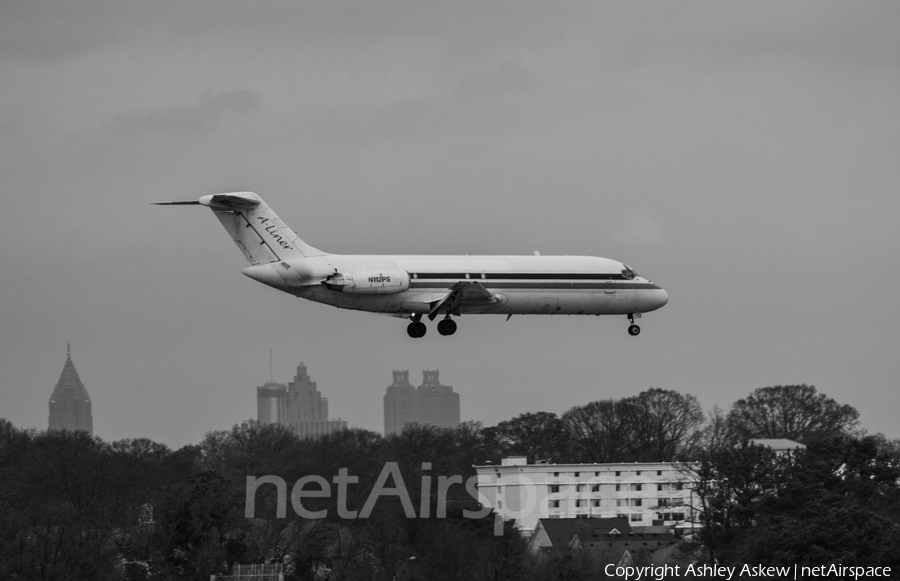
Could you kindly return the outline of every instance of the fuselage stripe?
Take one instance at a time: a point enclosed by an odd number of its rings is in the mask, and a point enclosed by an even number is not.
[[[535,273],[531,272],[517,273],[484,273],[477,271],[469,272],[410,272],[410,277],[419,280],[443,280],[447,279],[458,280],[463,280],[467,278],[477,280],[520,280],[524,279],[533,280],[631,280],[620,273]]]
[[[650,283],[576,282],[557,281],[515,282],[493,281],[489,283],[482,283],[487,289],[533,289],[537,290],[550,289],[625,290],[636,290],[640,289],[653,290],[659,290],[660,286]],[[410,288],[444,290],[448,288],[447,283],[423,281],[419,279],[410,281]]]

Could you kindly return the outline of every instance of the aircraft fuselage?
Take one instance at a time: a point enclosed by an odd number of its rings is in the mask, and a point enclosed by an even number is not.
[[[665,305],[668,299],[666,291],[643,277],[622,275],[630,270],[622,263],[604,258],[583,256],[426,256],[327,255],[248,266],[241,270],[245,275],[278,289],[309,300],[342,308],[403,316],[416,313],[427,314],[434,303],[444,297],[453,284],[462,281],[479,283],[495,296],[496,300],[488,305],[480,300],[468,305],[464,300],[458,306],[459,313],[590,315],[623,315],[653,311]],[[392,273],[408,273],[408,288],[388,294],[340,291],[318,283],[337,273],[373,273],[369,278],[390,277]]]

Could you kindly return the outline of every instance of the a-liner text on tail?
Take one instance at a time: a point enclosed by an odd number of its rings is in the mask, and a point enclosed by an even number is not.
[[[425,336],[426,328],[423,318],[431,320],[442,316],[436,327],[441,335],[452,335],[458,326],[451,317],[472,314],[529,315],[625,315],[630,323],[627,331],[634,336],[641,332],[634,319],[665,305],[668,300],[667,292],[619,261],[591,256],[491,255],[340,255],[327,253],[310,246],[297,236],[258,195],[247,191],[204,196],[197,201],[160,203],[159,205],[203,205],[212,210],[250,264],[241,271],[250,278],[299,297],[337,307],[390,315],[409,319],[408,335],[415,338]]]

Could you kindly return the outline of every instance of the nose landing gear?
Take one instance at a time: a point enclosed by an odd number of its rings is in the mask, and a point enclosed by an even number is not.
[[[640,318],[642,314],[638,313],[631,313],[627,315],[629,320],[631,324],[628,328],[629,335],[633,336],[637,336],[640,332],[640,327],[634,323],[634,317]]]

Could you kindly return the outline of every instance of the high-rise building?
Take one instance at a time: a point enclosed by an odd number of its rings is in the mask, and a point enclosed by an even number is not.
[[[385,435],[400,433],[405,425],[412,422],[444,428],[456,428],[460,422],[460,396],[449,386],[440,385],[438,370],[427,370],[423,372],[423,383],[417,389],[411,385],[408,378],[408,370],[398,371],[394,370],[394,382],[387,389],[384,400]]]
[[[93,427],[90,398],[86,389],[79,377],[71,358],[70,346],[67,344],[67,358],[62,372],[49,401],[49,409],[48,430],[82,430],[93,436]]]
[[[405,424],[419,421],[418,404],[419,400],[417,396],[416,388],[409,382],[409,374],[408,370],[399,371],[393,370],[393,383],[389,386],[383,399],[384,403],[384,431],[385,435],[400,433]]]
[[[304,363],[300,363],[293,381],[286,385],[270,382],[257,388],[258,421],[265,424],[280,423],[293,429],[299,436],[308,437],[326,434],[347,428],[347,421],[328,419],[328,401],[318,390],[315,382],[311,381]]]
[[[284,384],[269,382],[257,388],[257,418],[260,423],[267,424],[282,423],[285,416],[286,393],[287,388]]]
[[[460,420],[460,399],[459,394],[455,393],[451,386],[440,385],[438,370],[425,370],[423,374],[423,383],[416,389],[419,400],[419,423],[445,428],[455,428],[459,426]]]

